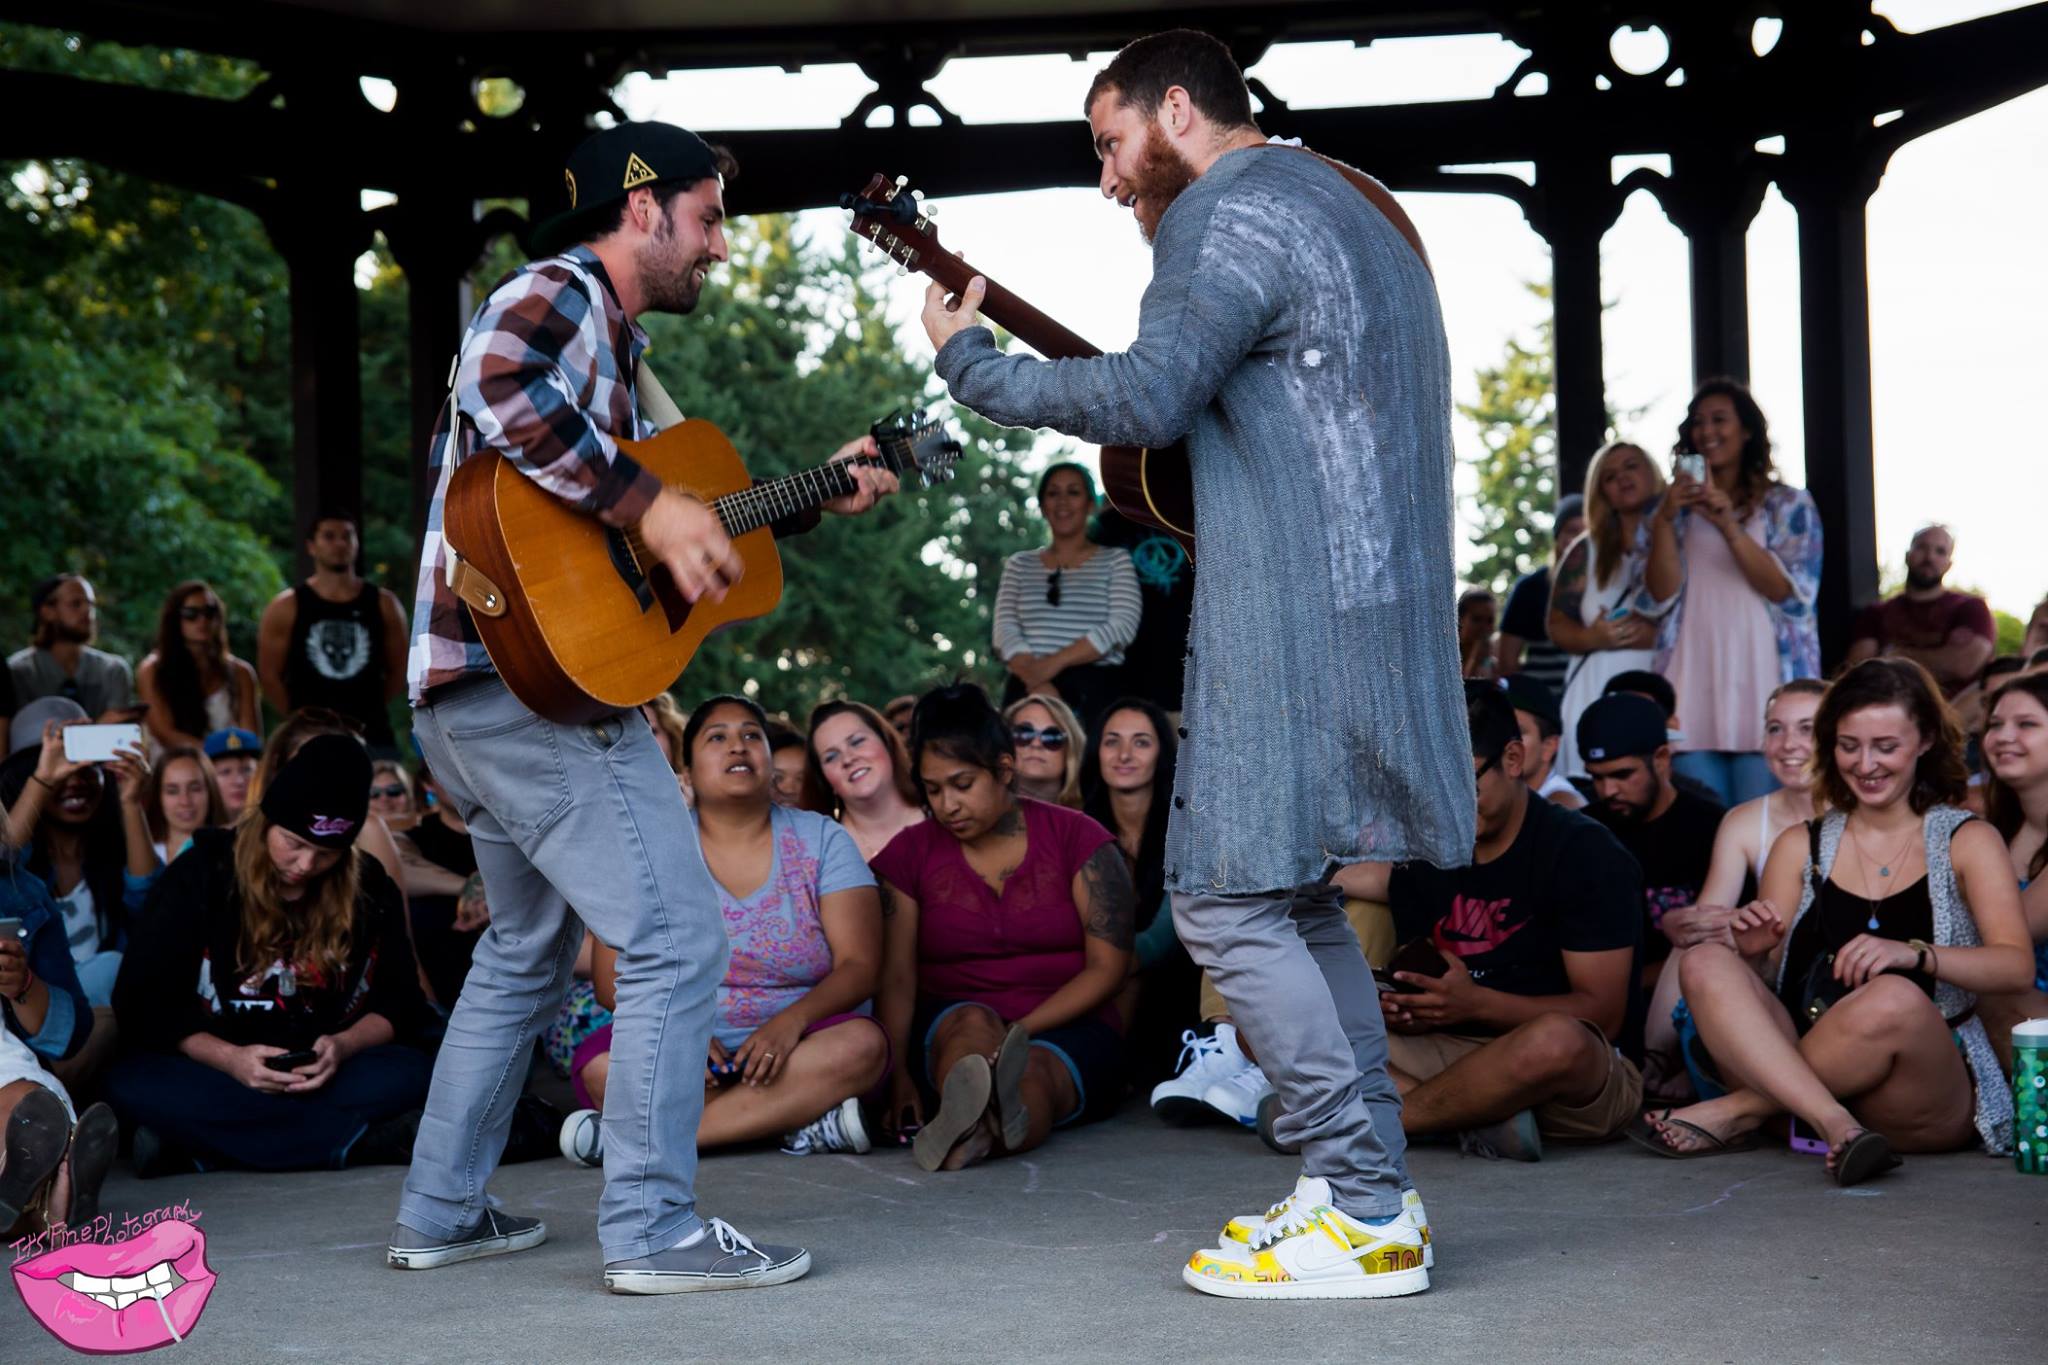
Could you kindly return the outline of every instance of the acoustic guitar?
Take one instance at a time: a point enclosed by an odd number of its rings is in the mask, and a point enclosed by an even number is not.
[[[688,602],[634,528],[613,528],[573,510],[491,450],[466,457],[452,474],[444,509],[450,584],[467,605],[493,664],[511,691],[535,713],[562,724],[582,724],[645,702],[676,683],[707,636],[720,628],[764,616],[778,604],[784,580],[771,524],[856,490],[844,461],[755,484],[729,440],[710,422],[690,418],[644,441],[621,441],[617,444],[666,485],[700,498],[714,510],[745,562],[745,574],[721,602]],[[881,455],[859,459],[895,472],[907,485],[928,486],[950,477],[961,448],[940,423],[914,411],[873,427]]]
[[[907,188],[907,178],[888,179],[877,173],[860,193],[841,196],[841,206],[853,212],[851,231],[909,269],[922,272],[957,295],[978,274],[987,282],[982,312],[1048,359],[1091,358],[1102,352],[942,246],[932,220],[935,210]],[[1104,494],[1130,520],[1171,534],[1192,557],[1195,538],[1194,495],[1185,446],[1179,443],[1164,449],[1103,446],[1100,462]]]

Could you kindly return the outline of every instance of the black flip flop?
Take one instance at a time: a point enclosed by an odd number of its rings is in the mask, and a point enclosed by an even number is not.
[[[1623,1135],[1640,1147],[1662,1158],[1674,1160],[1686,1160],[1725,1155],[1754,1149],[1758,1141],[1754,1131],[1731,1142],[1718,1137],[1698,1125],[1671,1117],[1672,1111],[1667,1109],[1658,1121],[1683,1129],[1702,1140],[1705,1145],[1686,1150],[1671,1147],[1646,1116],[1640,1117],[1625,1128]]]
[[[82,1112],[72,1134],[68,1157],[70,1184],[69,1208],[65,1213],[66,1224],[75,1228],[88,1224],[97,1216],[102,1185],[114,1161],[119,1139],[119,1123],[112,1109],[105,1103],[96,1103]]]
[[[993,1087],[993,1073],[987,1057],[975,1054],[961,1058],[949,1071],[943,1083],[938,1111],[930,1116],[913,1141],[913,1156],[919,1168],[936,1173],[956,1144],[969,1134],[987,1112]]]
[[[18,1101],[7,1120],[4,1136],[5,1165],[0,1167],[0,1232],[12,1226],[23,1211],[32,1205],[62,1161],[71,1133],[70,1117],[54,1092],[39,1086]]]
[[[1884,1135],[1864,1128],[1845,1143],[1834,1161],[1833,1177],[1838,1186],[1845,1188],[1856,1185],[1902,1165],[1902,1160],[1892,1149]]]
[[[1004,1148],[1013,1149],[1023,1142],[1029,1131],[1029,1111],[1021,1096],[1020,1086],[1029,1060],[1030,1036],[1020,1025],[1013,1025],[1006,1034],[995,1058],[993,1069],[994,1104]]]

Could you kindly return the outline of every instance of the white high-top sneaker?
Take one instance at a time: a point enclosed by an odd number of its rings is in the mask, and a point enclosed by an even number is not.
[[[1181,1125],[1216,1120],[1224,1114],[1206,1099],[1212,1087],[1254,1066],[1241,1052],[1236,1027],[1226,1022],[1217,1024],[1213,1036],[1204,1037],[1191,1030],[1184,1032],[1179,1074],[1155,1086],[1150,1097],[1153,1112],[1169,1124]]]

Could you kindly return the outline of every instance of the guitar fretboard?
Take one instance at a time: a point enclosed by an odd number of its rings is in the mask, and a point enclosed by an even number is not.
[[[846,469],[847,462],[837,462],[762,483],[714,500],[712,505],[728,535],[735,537],[856,491],[857,485]],[[861,463],[880,465],[885,461],[860,456]]]

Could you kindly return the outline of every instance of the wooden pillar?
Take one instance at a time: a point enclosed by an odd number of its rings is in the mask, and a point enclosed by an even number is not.
[[[1542,203],[1537,224],[1551,249],[1556,452],[1560,495],[1580,489],[1592,456],[1608,437],[1609,423],[1605,396],[1600,242],[1619,211],[1605,158],[1564,157],[1540,162],[1537,183]]]
[[[1830,668],[1842,658],[1854,612],[1879,596],[1875,521],[1866,209],[1882,169],[1870,167],[1854,140],[1813,139],[1788,165],[1779,183],[1798,215],[1803,397],[1807,487],[1817,503],[1825,539],[1818,611],[1823,663]]]
[[[294,529],[292,535],[302,573],[311,571],[301,542],[313,516],[320,511],[343,512],[360,519],[363,514],[362,392],[359,305],[354,262],[369,243],[356,188],[323,185],[294,189],[280,206],[288,221],[272,225],[273,237],[287,263],[291,316]]]
[[[1693,371],[1696,380],[1725,374],[1747,382],[1750,364],[1746,233],[1760,206],[1765,182],[1743,169],[1739,162],[1703,155],[1674,155],[1673,182],[1662,198],[1667,216],[1687,235],[1689,254]]]

